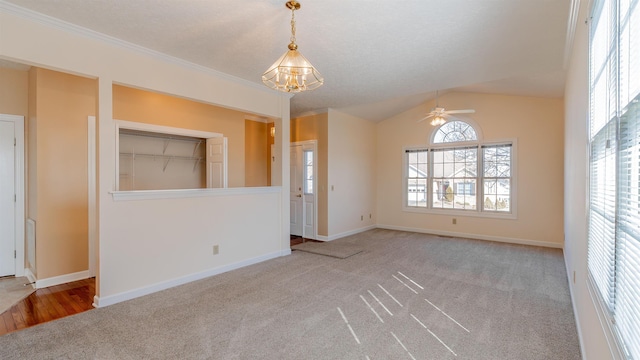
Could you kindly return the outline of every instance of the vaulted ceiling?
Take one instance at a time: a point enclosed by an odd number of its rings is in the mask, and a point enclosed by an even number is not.
[[[316,90],[295,95],[291,101],[292,117],[333,108],[374,121],[382,120],[434,97],[435,90],[456,90],[550,97],[562,97],[564,90],[564,61],[572,0],[414,0],[394,1],[372,0],[300,0],[302,7],[296,14],[298,48],[325,77],[325,85]],[[285,0],[46,0],[0,0],[150,49],[260,84],[261,75],[286,49],[290,36],[290,12],[285,6]]]

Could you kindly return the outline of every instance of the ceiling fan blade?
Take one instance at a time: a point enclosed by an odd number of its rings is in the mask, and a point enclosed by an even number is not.
[[[459,118],[452,115],[445,114],[444,117],[447,121],[463,121],[463,120]]]
[[[434,116],[434,114],[428,114],[428,115],[424,117],[421,119],[417,120],[418,124],[419,123],[428,119]]]
[[[475,113],[475,110],[471,109],[466,109],[464,110],[450,110],[443,112],[446,114],[452,114],[469,113]]]

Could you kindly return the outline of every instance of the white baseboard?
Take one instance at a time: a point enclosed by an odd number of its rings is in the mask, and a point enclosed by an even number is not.
[[[500,242],[516,244],[555,248],[563,248],[563,244],[557,243],[534,240],[502,237],[496,236],[463,233],[417,228],[403,227],[390,225],[378,224],[376,228],[422,233],[446,236],[464,238]]]
[[[35,276],[30,268],[25,268],[24,272],[24,276],[27,277],[28,280],[31,285],[35,288],[36,278],[36,276]]]
[[[578,335],[580,348],[583,360],[586,360],[586,355],[583,338],[581,330],[580,321],[579,315],[576,307],[576,303],[574,295],[574,287],[575,283],[573,281],[573,275],[570,271],[568,265],[569,261],[567,261],[566,256],[566,252],[563,251],[563,256],[565,264],[565,268],[567,273],[568,282],[572,307],[576,324],[576,330]]]
[[[377,228],[377,226],[375,225],[371,225],[369,226],[352,230],[328,236],[323,236],[319,235],[317,239],[317,240],[324,241],[331,241],[348,236],[353,235],[370,230]]]
[[[205,270],[200,272],[187,275],[177,278],[161,282],[151,285],[135,289],[112,295],[104,296],[95,296],[93,306],[96,307],[104,307],[143,296],[170,288],[216,275],[251,265],[259,263],[264,261],[291,254],[291,249],[274,252],[238,262],[222,266]]]
[[[37,289],[58,285],[66,283],[85,279],[89,278],[89,270],[78,272],[44,279],[40,279],[35,281],[35,285]]]

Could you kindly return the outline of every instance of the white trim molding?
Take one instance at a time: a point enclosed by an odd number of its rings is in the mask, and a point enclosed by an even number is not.
[[[34,21],[41,24],[49,26],[77,35],[96,40],[141,54],[143,54],[167,63],[173,64],[224,79],[266,92],[273,91],[260,84],[234,76],[200,65],[150,49],[86,28],[46,15],[0,0],[0,10],[4,11],[13,15]],[[282,94],[290,99],[295,94]]]
[[[452,237],[499,242],[524,245],[536,246],[552,248],[563,248],[563,243],[557,243],[534,240],[502,237],[498,236],[453,232],[419,228],[397,226],[391,225],[378,224],[376,228],[386,229],[429,234]]]
[[[369,226],[360,228],[328,236],[318,235],[318,236],[317,240],[324,241],[331,241],[339,239],[348,236],[353,235],[377,228],[377,226],[375,225],[371,225]]]
[[[89,269],[89,275],[92,277],[96,275],[96,268],[99,255],[97,243],[98,233],[97,228],[98,224],[97,213],[97,169],[96,156],[97,152],[96,129],[96,116],[88,116],[88,123],[87,133],[88,141],[87,140],[88,147],[88,247]]]
[[[570,261],[568,261],[567,256],[567,252],[563,251],[563,258],[565,265],[565,269],[567,276],[568,283],[570,292],[571,303],[575,321],[576,321],[576,326],[579,342],[581,354],[586,354],[586,350],[584,345],[584,339],[582,335],[580,320],[578,310],[576,307],[576,303],[574,293],[575,281],[575,272],[571,274],[571,270],[569,268]]]
[[[62,284],[70,282],[82,280],[90,278],[88,270],[62,275],[44,279],[36,280],[35,285],[36,289],[44,288],[48,287]]]
[[[35,275],[30,268],[26,268],[25,271],[24,276],[28,279],[30,284],[34,287],[35,287],[36,280],[36,276]]]
[[[627,359],[615,333],[614,321],[608,312],[600,295],[594,280],[589,270],[588,273],[586,283],[587,289],[589,293],[589,296],[592,302],[602,329],[613,360],[625,360]]]
[[[93,306],[97,308],[111,305],[174,287],[213,276],[276,258],[282,256],[291,255],[291,249],[274,252],[241,261],[191,274],[170,280],[161,282],[148,286],[143,287],[104,297],[94,296],[94,301]]]
[[[280,193],[282,188],[276,185],[271,187],[231,188],[214,188],[192,189],[176,189],[154,190],[115,191],[110,193],[115,201],[145,200],[154,199],[188,198],[197,197],[226,196],[257,194]]]
[[[5,121],[13,123],[15,144],[14,148],[14,170],[15,216],[14,220],[15,232],[14,236],[15,261],[14,274],[18,277],[24,275],[25,267],[25,226],[26,222],[25,213],[25,133],[25,121],[23,116],[14,115],[0,114],[0,121]]]

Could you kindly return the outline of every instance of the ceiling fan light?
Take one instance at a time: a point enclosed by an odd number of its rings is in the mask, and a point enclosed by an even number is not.
[[[447,121],[441,116],[438,116],[434,117],[430,124],[433,126],[438,126],[442,125]]]

